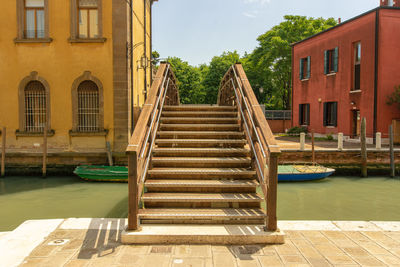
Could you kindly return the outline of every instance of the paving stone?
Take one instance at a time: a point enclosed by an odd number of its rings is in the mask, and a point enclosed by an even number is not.
[[[284,243],[286,244],[276,245],[275,247],[279,255],[293,255],[300,254],[300,253],[297,248],[293,245],[292,241],[288,240]]]
[[[328,255],[340,255],[344,254],[344,252],[336,246],[332,244],[328,243],[323,243],[319,244],[314,244],[314,246],[321,254],[325,256]]]
[[[88,266],[88,265],[90,261],[88,260],[84,260],[74,259],[69,261],[63,266],[66,267],[84,267]]]
[[[144,266],[145,260],[146,255],[142,255],[126,253],[122,253],[117,259],[117,264],[121,266],[130,267],[130,266],[135,267],[140,266]]]
[[[152,246],[150,250],[150,253],[167,254],[171,254],[172,252],[173,246],[164,246],[160,245],[158,246]]]
[[[39,266],[45,262],[46,260],[46,258],[28,258],[24,260],[20,266],[23,267],[35,267]]]
[[[363,266],[386,266],[386,265],[374,257],[373,256],[369,256],[367,257],[354,257],[354,258],[357,262]]]
[[[305,238],[306,239],[310,241],[311,243],[316,244],[328,243],[330,242],[328,238],[324,236],[321,232],[315,231],[307,231],[302,233]]]
[[[385,235],[388,236],[393,239],[399,242],[400,242],[400,232],[384,232]]]
[[[260,264],[258,260],[256,259],[252,259],[244,260],[239,258],[238,257],[237,262],[238,267],[260,267]]]
[[[390,266],[396,265],[400,265],[400,258],[393,255],[375,255],[375,257],[386,264]]]
[[[61,248],[57,246],[52,246],[43,244],[34,249],[30,255],[32,257],[44,257],[48,256],[54,252],[55,251]]]
[[[275,245],[264,245],[266,246],[262,247],[263,253],[265,255],[277,255],[276,248],[275,250]]]
[[[214,267],[220,267],[233,266],[231,267],[237,266],[236,262],[236,258],[231,254],[223,253],[214,253],[213,257],[213,261]]]
[[[245,245],[243,246],[234,246],[232,247],[235,254],[250,255],[262,255],[263,253],[262,247],[257,245]]]
[[[61,251],[70,250],[76,250],[81,248],[84,243],[84,240],[82,239],[73,239],[68,242],[68,243],[61,247]]]
[[[306,257],[306,259],[311,265],[312,266],[319,267],[332,266],[328,262],[324,257],[320,256],[321,257]]]
[[[215,245],[217,246],[212,246],[212,249],[211,247],[213,254],[214,252],[217,253],[230,253],[232,252],[232,248],[233,247],[229,246]]]
[[[303,256],[299,255],[280,255],[282,259],[284,264],[287,265],[305,266],[309,266],[308,262],[307,262]]]
[[[330,263],[334,265],[343,264],[356,264],[350,257],[344,254],[341,254],[337,255],[324,255]]]
[[[283,266],[284,266],[282,262],[278,256],[276,255],[267,255],[265,256],[257,256],[258,259],[262,267]]]
[[[343,231],[381,231],[381,228],[377,227],[376,224],[370,223],[372,222],[362,221],[333,221],[334,224]]]
[[[186,258],[174,257],[172,260],[171,266],[174,267],[203,267],[205,263],[205,259],[203,258]]]
[[[301,253],[303,256],[310,257],[321,257],[321,255],[308,241],[304,240],[292,240],[293,243]]]
[[[353,257],[366,257],[370,256],[369,253],[362,248],[360,247],[345,247],[343,248],[342,248],[346,253]]]
[[[358,244],[371,254],[376,255],[374,254],[389,255],[392,254],[387,250],[376,243],[372,241],[359,241]]]
[[[304,239],[304,237],[301,233],[300,231],[296,231],[286,230],[285,233],[285,239],[291,239],[289,240],[298,239]]]
[[[211,245],[191,245],[190,248],[190,256],[193,257],[212,257]]]
[[[150,248],[150,246],[143,245],[145,246],[139,245],[124,245],[122,249],[123,253],[134,254],[147,254],[149,252]]]
[[[354,241],[370,241],[370,239],[364,235],[363,236],[362,232],[356,231],[344,231],[343,233],[347,236]]]
[[[363,232],[363,234],[367,236],[369,238],[382,246],[387,249],[396,248],[400,247],[400,242],[397,241],[384,234],[383,232]]]
[[[89,262],[88,266],[93,267],[109,267],[114,265],[115,263],[115,259],[113,258],[106,258],[100,257],[102,258],[97,258]]]
[[[62,267],[71,259],[72,255],[73,254],[67,253],[56,253],[51,256],[52,257],[47,257],[45,261],[39,266],[43,267]]]

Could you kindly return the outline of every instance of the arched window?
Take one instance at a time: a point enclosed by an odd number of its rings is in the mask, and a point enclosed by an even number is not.
[[[80,83],[77,90],[78,102],[78,123],[77,128],[78,132],[98,132],[100,128],[99,124],[100,118],[99,119],[100,112],[99,89],[96,84],[92,81],[87,80]]]
[[[43,132],[45,125],[47,121],[47,108],[46,93],[45,88],[41,82],[37,81],[30,81],[26,86],[24,90],[25,108],[25,121],[24,130],[27,132]]]

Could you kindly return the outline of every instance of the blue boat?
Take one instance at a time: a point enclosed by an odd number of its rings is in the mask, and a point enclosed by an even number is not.
[[[278,165],[278,182],[294,182],[309,181],[322,179],[327,177],[333,174],[335,170],[330,168],[325,167],[317,164],[290,164],[286,165]]]

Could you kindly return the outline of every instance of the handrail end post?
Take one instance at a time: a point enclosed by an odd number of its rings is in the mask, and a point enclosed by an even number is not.
[[[128,185],[129,189],[128,204],[129,202],[128,211],[128,226],[127,230],[132,231],[136,231],[140,230],[138,213],[139,211],[138,200],[139,196],[138,187],[138,177],[137,173],[138,173],[137,169],[138,165],[138,155],[136,151],[130,151],[126,154],[128,154]]]
[[[277,224],[277,195],[278,173],[278,154],[271,153],[269,159],[269,176],[267,194],[267,214],[266,229],[269,231],[275,231],[278,229]]]

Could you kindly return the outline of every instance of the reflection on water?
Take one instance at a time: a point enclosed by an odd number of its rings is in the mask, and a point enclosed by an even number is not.
[[[45,179],[34,177],[8,177],[0,180],[0,231],[12,230],[25,220],[34,219],[67,218],[71,217],[96,218],[122,218],[127,216],[128,202],[128,188],[126,183],[92,183],[81,180],[77,177],[52,177]],[[351,177],[333,177],[316,182],[296,183],[278,183],[278,220],[400,220],[400,180],[379,177],[363,179]]]

